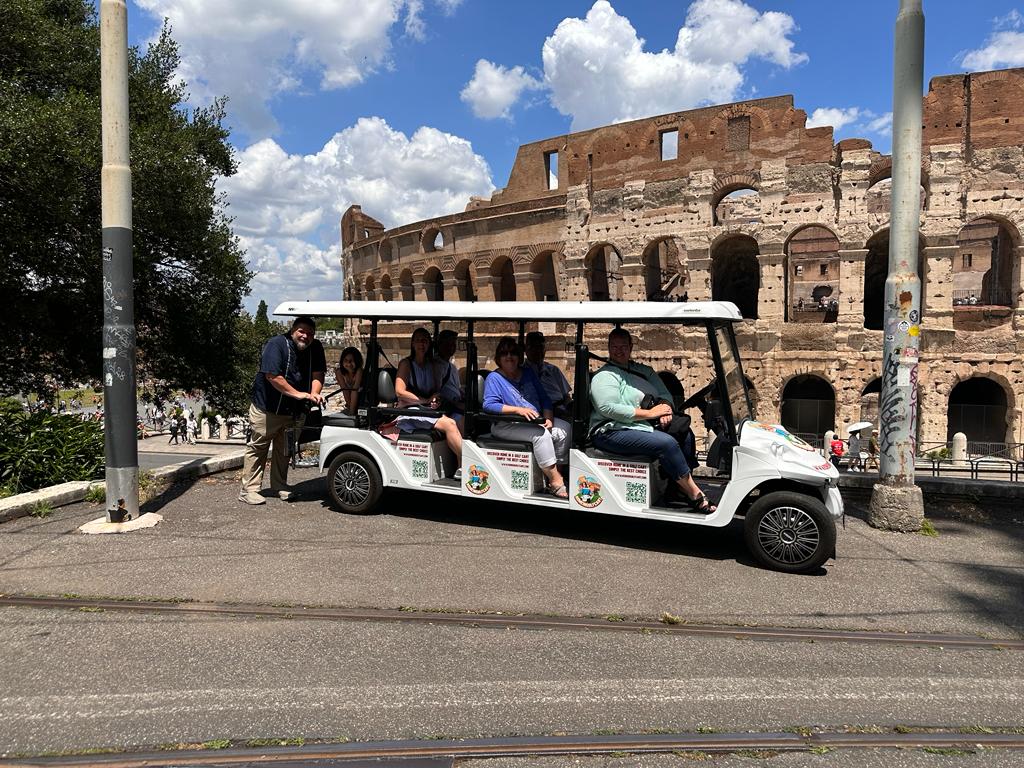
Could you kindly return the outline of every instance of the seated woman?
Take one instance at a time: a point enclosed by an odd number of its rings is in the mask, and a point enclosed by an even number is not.
[[[593,445],[601,450],[618,454],[636,454],[659,458],[662,469],[675,484],[683,498],[694,511],[708,515],[716,510],[692,479],[691,467],[677,438],[666,432],[658,431],[648,422],[654,420],[667,427],[672,421],[672,405],[661,401],[648,408],[642,408],[642,401],[651,394],[636,385],[643,384],[631,370],[631,366],[641,368],[631,363],[632,339],[627,331],[618,327],[609,334],[608,346],[610,362],[599,369],[592,380],[590,395],[593,406],[590,425]]]
[[[359,350],[354,347],[345,348],[340,357],[339,364],[335,371],[337,383],[345,400],[345,414],[355,415],[358,405],[359,392],[362,385],[363,369],[363,358]]]
[[[425,328],[418,328],[413,332],[411,342],[412,350],[410,355],[400,361],[395,382],[395,388],[399,408],[425,407],[434,410],[440,407],[440,393],[445,365],[434,357],[431,347],[431,335]],[[418,429],[432,429],[442,434],[461,466],[462,444],[460,425],[453,417],[425,415],[421,416],[402,416],[397,419],[399,431],[408,432]],[[461,468],[455,474],[461,477]]]
[[[569,423],[553,417],[551,402],[535,373],[530,369],[522,367],[523,354],[513,337],[502,337],[495,352],[496,371],[487,376],[484,387],[483,410],[487,413],[515,414],[531,420],[543,417],[544,423],[494,422],[491,427],[491,434],[501,439],[532,442],[536,460],[547,481],[547,492],[558,498],[568,499],[568,492],[557,464],[568,464]]]

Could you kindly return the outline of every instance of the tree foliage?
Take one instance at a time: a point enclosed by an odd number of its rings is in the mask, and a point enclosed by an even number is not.
[[[100,191],[101,148],[99,57],[99,34],[95,9],[88,0],[7,0],[0,30],[0,249],[6,268],[0,274],[4,363],[0,368],[0,393],[41,391],[47,375],[59,382],[99,378],[101,369],[102,287]],[[144,53],[132,48],[129,57],[130,139],[133,191],[133,245],[139,378],[160,379],[183,389],[221,390],[252,351],[238,334],[240,305],[251,277],[215,186],[216,177],[234,174],[236,167],[224,122],[224,101],[216,101],[208,108],[188,109],[184,85],[174,77],[180,57],[167,26]]]

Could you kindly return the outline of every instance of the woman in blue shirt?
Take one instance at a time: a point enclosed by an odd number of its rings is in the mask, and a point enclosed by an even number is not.
[[[490,431],[496,438],[514,441],[530,441],[534,449],[534,455],[547,481],[547,492],[558,498],[568,499],[567,489],[557,465],[567,465],[570,427],[568,423],[553,416],[551,402],[535,373],[522,365],[523,354],[515,339],[506,336],[500,339],[495,354],[497,370],[487,376],[484,387],[483,408],[486,413],[516,414],[530,420],[544,418],[543,423],[494,422]]]

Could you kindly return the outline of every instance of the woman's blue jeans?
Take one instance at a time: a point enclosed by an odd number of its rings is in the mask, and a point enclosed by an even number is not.
[[[595,435],[592,440],[594,446],[603,451],[618,454],[632,454],[656,457],[660,462],[662,468],[671,480],[675,481],[690,474],[691,470],[676,439],[670,435],[663,432],[632,429],[620,429],[606,431]]]

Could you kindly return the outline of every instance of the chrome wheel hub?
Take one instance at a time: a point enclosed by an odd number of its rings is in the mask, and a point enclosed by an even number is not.
[[[335,474],[333,484],[337,498],[347,506],[357,506],[366,501],[370,493],[370,478],[366,469],[357,462],[345,462],[339,466]]]
[[[820,533],[817,523],[807,512],[798,508],[786,506],[771,509],[760,520],[757,532],[759,542],[768,555],[779,562],[791,565],[807,561],[813,557],[820,544]]]

